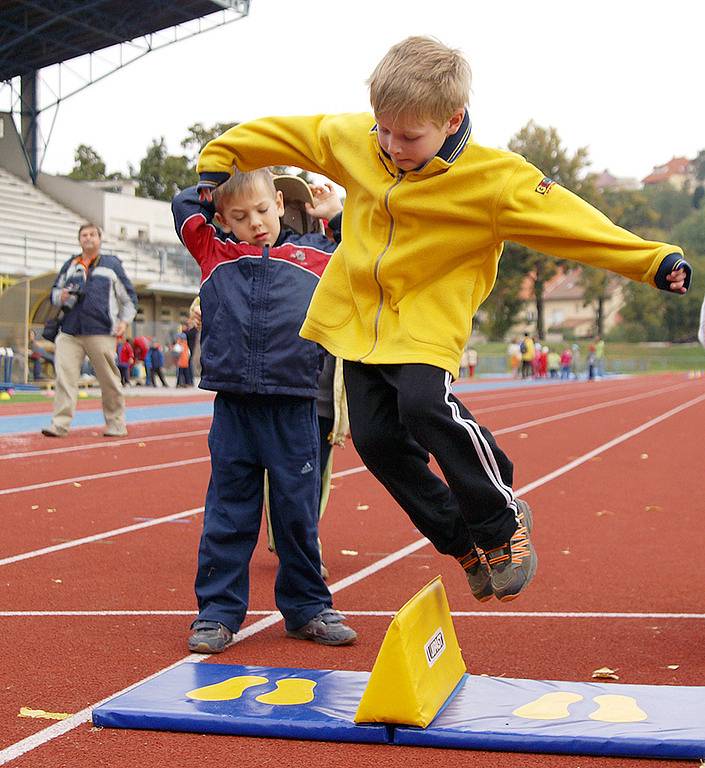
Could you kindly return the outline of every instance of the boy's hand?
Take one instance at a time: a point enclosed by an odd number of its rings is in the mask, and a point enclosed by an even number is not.
[[[343,207],[338,196],[333,187],[329,182],[324,185],[309,185],[314,199],[313,205],[306,203],[306,210],[308,214],[318,219],[330,219],[342,211]]]
[[[674,270],[666,276],[666,279],[669,283],[669,290],[676,293],[685,294],[687,290],[685,284],[687,277],[687,271],[683,268],[679,268]]]

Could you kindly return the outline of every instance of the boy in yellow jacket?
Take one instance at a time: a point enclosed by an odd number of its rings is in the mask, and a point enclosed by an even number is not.
[[[213,188],[227,179],[234,165],[245,171],[265,164],[294,165],[326,176],[346,189],[342,242],[334,254],[314,294],[301,334],[344,360],[352,439],[364,462],[440,552],[454,556],[465,570],[473,595],[478,599],[514,600],[533,578],[538,560],[530,539],[531,509],[512,492],[513,467],[488,430],[480,426],[450,389],[475,312],[494,286],[503,240],[512,240],[541,251],[602,268],[678,293],[686,293],[691,271],[678,247],[644,240],[616,226],[594,208],[553,181],[516,154],[480,146],[472,140],[468,109],[470,68],[463,56],[432,38],[414,37],[395,45],[378,64],[369,81],[373,113],[265,118],[236,126],[208,144],[199,156],[200,194],[207,199]],[[429,469],[429,452],[438,461],[448,485]]]

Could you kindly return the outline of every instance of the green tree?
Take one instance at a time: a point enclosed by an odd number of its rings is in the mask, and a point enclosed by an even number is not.
[[[669,232],[677,225],[691,214],[693,209],[691,193],[683,190],[679,190],[668,184],[658,184],[645,187],[644,192],[651,206],[658,215],[658,226],[665,234]]]
[[[197,175],[186,155],[177,156],[168,154],[164,138],[162,136],[159,141],[153,140],[140,164],[139,169],[134,176],[139,182],[136,192],[137,196],[166,201],[170,201],[178,191],[197,183],[198,179]]]
[[[594,199],[595,191],[591,179],[583,173],[589,164],[587,147],[579,148],[572,156],[564,147],[556,129],[552,127],[546,128],[539,126],[532,120],[513,136],[508,145],[510,150],[522,155],[545,174],[563,186],[589,200]],[[523,253],[525,273],[530,273],[533,280],[533,289],[537,312],[537,333],[540,339],[545,336],[544,307],[544,290],[546,282],[556,273],[559,262],[555,259],[532,249],[524,248]]]
[[[79,144],[74,153],[74,165],[68,177],[77,180],[106,180],[106,167],[104,162],[95,149],[88,145],[83,144]]]

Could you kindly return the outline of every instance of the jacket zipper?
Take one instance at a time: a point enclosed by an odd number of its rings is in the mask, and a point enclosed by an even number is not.
[[[391,193],[401,182],[405,175],[405,171],[399,171],[392,186],[389,187],[385,194],[384,205],[390,219],[390,227],[387,241],[382,251],[378,256],[375,263],[374,274],[374,279],[377,284],[379,293],[379,301],[374,323],[374,337],[373,344],[370,350],[358,360],[361,361],[370,356],[374,351],[378,342],[380,317],[383,307],[384,298],[383,291],[379,277],[379,272],[381,264],[381,260],[390,248],[395,228],[395,221],[393,216],[389,207],[389,201]]]
[[[263,312],[263,304],[266,298],[268,279],[269,254],[270,246],[265,245],[262,252],[259,284],[255,291],[255,297],[251,320],[251,332],[252,344],[250,354],[249,369],[250,373],[248,378],[254,393],[259,392],[260,386],[263,341],[264,333],[259,319]]]

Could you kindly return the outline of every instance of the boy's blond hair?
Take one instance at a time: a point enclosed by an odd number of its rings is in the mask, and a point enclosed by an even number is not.
[[[459,50],[449,48],[433,37],[412,36],[393,46],[381,60],[368,80],[372,108],[376,115],[402,115],[420,120],[430,120],[439,126],[449,119],[456,109],[465,107],[468,102],[471,83],[471,70],[468,62]]]
[[[271,192],[273,198],[276,198],[277,193],[273,179],[273,175],[268,168],[261,168],[248,172],[241,172],[235,167],[232,174],[228,180],[216,188],[213,193],[213,199],[217,211],[221,213],[224,205],[226,201],[235,196],[249,195],[253,192],[259,180],[263,181],[265,185]]]

